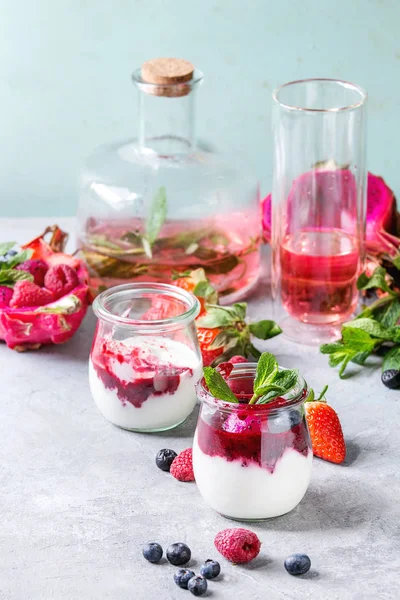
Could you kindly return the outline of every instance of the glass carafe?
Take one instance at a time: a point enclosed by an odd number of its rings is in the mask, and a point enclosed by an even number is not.
[[[175,274],[202,267],[220,293],[223,302],[231,302],[243,297],[257,283],[260,263],[260,225],[258,184],[255,178],[244,171],[242,160],[234,156],[225,159],[216,154],[200,150],[196,145],[194,122],[195,94],[203,78],[203,74],[186,61],[175,59],[158,59],[146,63],[132,75],[139,97],[139,118],[138,137],[99,148],[88,161],[81,179],[81,190],[78,220],[78,236],[82,255],[89,269],[92,291],[96,294],[112,286],[129,282],[168,282]]]

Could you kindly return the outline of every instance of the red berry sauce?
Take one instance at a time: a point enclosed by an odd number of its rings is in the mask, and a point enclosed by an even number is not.
[[[94,345],[91,356],[93,367],[106,389],[115,390],[122,404],[130,403],[137,408],[141,407],[144,402],[151,396],[159,396],[163,394],[174,394],[179,387],[181,375],[185,374],[190,377],[193,375],[193,370],[187,367],[177,367],[169,363],[163,362],[160,366],[155,362],[154,357],[149,353],[145,357],[138,347],[129,348],[116,341],[103,341]],[[125,363],[131,367],[138,376],[130,381],[125,381],[119,378],[112,370],[112,361],[116,361],[121,365]]]

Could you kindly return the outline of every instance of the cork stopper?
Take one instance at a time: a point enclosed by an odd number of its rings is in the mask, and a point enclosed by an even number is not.
[[[160,96],[174,97],[187,95],[191,90],[191,86],[186,83],[192,79],[194,71],[194,66],[190,62],[183,59],[171,58],[160,58],[147,61],[142,65],[141,72],[141,76],[144,83],[153,84],[145,90],[149,93]]]

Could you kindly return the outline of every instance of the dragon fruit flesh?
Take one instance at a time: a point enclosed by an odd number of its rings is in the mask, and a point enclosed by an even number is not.
[[[62,252],[68,236],[56,226],[47,228],[44,234],[21,247],[23,251],[28,251],[31,260],[44,261],[48,268],[58,265],[68,265],[76,274],[76,284],[73,289],[66,287],[66,293],[60,297],[48,291],[50,302],[45,305],[12,307],[13,303],[12,296],[3,293],[4,301],[0,306],[0,340],[4,340],[10,348],[19,351],[38,348],[42,345],[63,343],[72,337],[79,327],[86,313],[90,300],[87,270],[83,263],[78,259]],[[45,242],[44,236],[51,231],[52,235],[50,243]],[[17,281],[13,287],[23,287],[24,281]],[[36,285],[29,283],[30,288],[34,291]],[[42,293],[47,292],[45,287],[39,289]],[[33,279],[29,272],[25,275]],[[12,293],[11,285],[8,286]]]
[[[366,232],[366,245],[367,253],[374,257],[386,253],[392,256],[398,252],[400,245],[399,217],[394,194],[381,177],[368,173],[367,197]],[[312,197],[324,198],[326,224],[335,228],[335,220],[339,218],[339,211],[335,211],[335,199],[340,192],[341,207],[345,201],[354,202],[355,187],[353,175],[348,169],[337,169],[333,170],[314,170],[301,175],[295,182],[289,195],[288,202],[289,211],[291,196],[296,198],[297,202],[303,200],[304,213],[299,217],[307,227],[307,216],[309,211],[313,211]],[[271,237],[271,193],[262,202],[262,222],[265,241],[269,242]]]

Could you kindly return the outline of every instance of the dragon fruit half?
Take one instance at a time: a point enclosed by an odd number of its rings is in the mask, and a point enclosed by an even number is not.
[[[367,200],[366,248],[368,254],[375,257],[384,254],[394,255],[398,253],[400,246],[400,229],[399,216],[396,205],[396,199],[393,192],[381,177],[368,173]],[[332,193],[339,189],[344,196],[350,198],[355,192],[355,186],[350,171],[346,168],[333,170],[317,170],[306,173],[297,179],[290,193],[296,193],[297,198],[304,196],[304,202],[305,212],[312,209],[310,198],[316,191],[318,196],[322,195],[326,200],[326,207],[334,206]],[[262,202],[263,228],[265,241],[269,242],[271,234],[271,193]],[[334,210],[330,216],[334,220]],[[332,186],[332,177],[335,179]]]
[[[80,326],[90,301],[87,270],[82,261],[63,252],[67,237],[56,225],[47,229],[44,233],[27,244],[23,245],[20,250],[13,249],[15,243],[0,244],[0,340],[4,340],[10,348],[20,351],[31,349],[38,349],[41,345],[54,343],[59,344],[71,338]],[[52,233],[51,241],[47,243],[44,238],[47,233]]]

